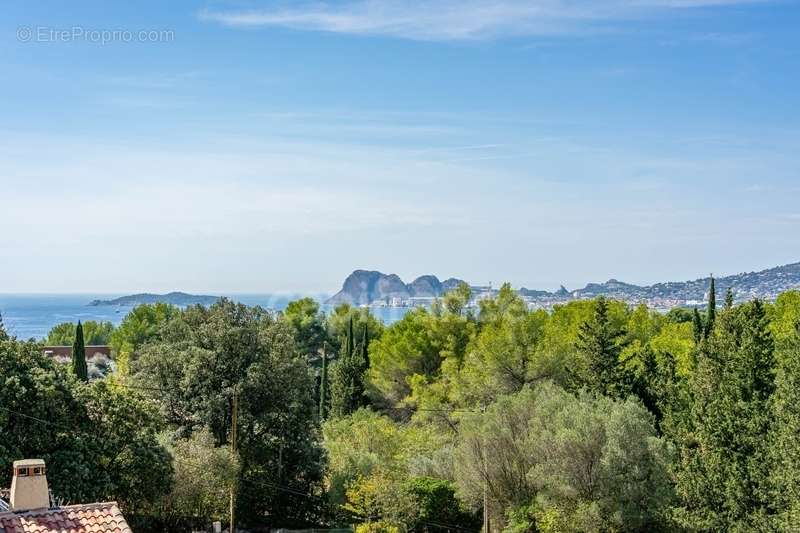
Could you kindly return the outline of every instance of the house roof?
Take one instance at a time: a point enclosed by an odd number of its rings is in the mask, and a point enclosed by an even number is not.
[[[132,533],[116,502],[88,504],[68,506],[52,509],[24,512],[20,513],[8,512],[0,513],[0,533]]]

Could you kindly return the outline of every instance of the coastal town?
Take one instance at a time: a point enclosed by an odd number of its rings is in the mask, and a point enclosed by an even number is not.
[[[578,300],[591,300],[601,296],[617,299],[629,305],[644,304],[653,309],[666,312],[674,308],[697,308],[707,304],[710,276],[691,281],[659,283],[647,286],[640,286],[611,279],[604,283],[590,283],[582,288],[570,290],[562,286],[556,291],[536,290],[521,288],[515,291],[531,310],[541,309],[552,310],[555,306]],[[331,304],[345,303],[372,308],[398,308],[429,307],[447,292],[466,282],[452,277],[441,283],[435,275],[422,276],[407,284],[396,275],[374,271],[356,270],[346,279],[341,290],[327,301]],[[731,289],[735,303],[744,302],[754,298],[771,301],[783,292],[800,287],[800,262],[759,271],[716,277],[718,289],[724,291]],[[490,283],[485,285],[470,285],[471,297],[467,307],[478,308],[481,300],[496,296],[499,288]]]

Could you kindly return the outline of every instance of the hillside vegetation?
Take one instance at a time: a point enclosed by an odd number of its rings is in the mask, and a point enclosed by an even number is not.
[[[523,532],[798,531],[800,521],[800,292],[785,292],[773,304],[755,300],[735,306],[731,294],[710,301],[704,312],[675,310],[667,314],[605,298],[572,302],[533,312],[508,285],[472,310],[470,289],[464,283],[427,309],[415,309],[387,328],[366,310],[342,305],[326,316],[312,299],[295,301],[280,315],[222,299],[208,307],[139,306],[110,336],[119,368],[114,375],[82,382],[70,370],[41,355],[41,346],[0,335],[0,485],[8,486],[11,461],[24,457],[44,457],[53,493],[66,501],[119,500],[137,531],[189,531],[229,517],[230,490],[235,492],[238,527],[346,527],[355,523],[359,532],[480,531],[486,515],[491,531]]]

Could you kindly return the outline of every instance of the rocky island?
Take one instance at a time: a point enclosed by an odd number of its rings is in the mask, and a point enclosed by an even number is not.
[[[390,304],[394,301],[405,301],[417,298],[436,298],[459,286],[463,281],[452,277],[442,282],[435,275],[425,275],[417,278],[408,284],[395,274],[385,274],[378,271],[356,270],[345,279],[342,289],[325,303],[332,304],[347,303],[353,305],[368,305],[378,302]]]
[[[194,295],[182,292],[171,292],[166,294],[143,293],[125,296],[108,300],[94,300],[87,305],[92,306],[116,306],[133,307],[139,305],[146,304],[165,303],[182,307],[193,305],[203,305],[207,306],[216,302],[220,297],[205,295]]]

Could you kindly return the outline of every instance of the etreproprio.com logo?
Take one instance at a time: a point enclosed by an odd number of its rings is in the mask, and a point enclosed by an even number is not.
[[[172,42],[176,36],[173,29],[141,29],[137,30],[117,29],[91,29],[80,26],[74,26],[66,29],[43,26],[19,26],[16,33],[17,40],[21,42],[83,42],[105,44],[118,42],[127,43],[155,43]]]

